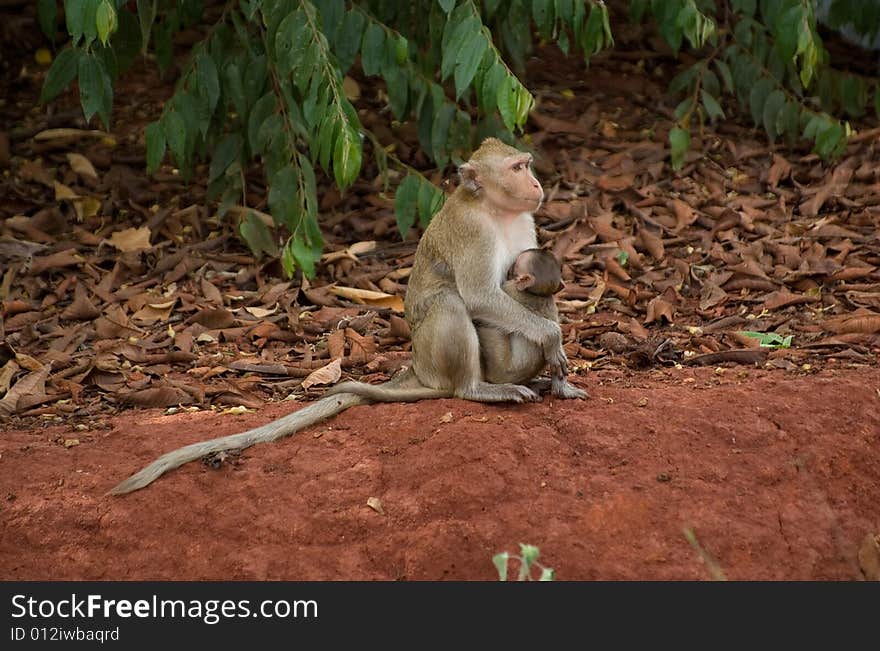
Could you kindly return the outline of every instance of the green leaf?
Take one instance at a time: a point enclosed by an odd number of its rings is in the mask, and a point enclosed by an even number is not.
[[[78,78],[80,89],[80,99],[86,121],[90,121],[92,116],[97,112],[106,129],[109,127],[113,95],[111,79],[102,63],[95,55],[88,53],[80,57],[78,69]]]
[[[295,212],[294,203],[295,198],[298,193],[298,185],[296,175],[292,165],[286,164],[271,177],[268,197],[268,201],[271,213],[276,222],[287,226],[290,231],[294,232],[298,226],[297,221],[298,216]]]
[[[513,131],[516,124],[517,112],[517,80],[508,73],[499,85],[496,97],[496,102],[503,122],[508,131]]]
[[[154,47],[157,63],[162,73],[169,68],[173,61],[173,45],[172,41],[173,31],[173,26],[171,22],[164,21],[155,25],[153,32],[154,40]]]
[[[288,246],[297,265],[307,277],[312,278],[315,274],[315,264],[320,258],[320,249],[316,252],[314,248],[301,237],[292,236],[288,242]]]
[[[142,52],[146,53],[150,35],[157,11],[157,0],[137,0],[137,5],[138,21],[140,25],[141,35],[141,44]]]
[[[698,64],[694,64],[674,77],[669,83],[668,90],[671,95],[677,95],[691,87],[696,78],[697,72],[699,72],[702,67]]]
[[[317,161],[326,172],[330,172],[330,165],[336,139],[340,124],[333,115],[327,115],[320,124],[317,139],[317,152],[313,159]]]
[[[309,48],[310,40],[308,33],[308,23],[302,11],[297,10],[290,13],[279,25],[275,37],[275,54],[279,71],[285,75],[301,64],[301,59]]]
[[[785,61],[789,61],[795,56],[801,36],[802,27],[804,26],[803,15],[804,9],[801,5],[797,4],[782,13],[777,20],[773,32],[775,40],[775,46],[781,58]]]
[[[789,142],[793,142],[799,134],[800,116],[800,108],[797,102],[791,101],[787,101],[784,107],[777,118],[776,123],[776,128],[778,133],[785,136]]]
[[[141,49],[141,34],[136,16],[126,9],[120,9],[117,14],[118,20],[118,28],[110,39],[110,48],[117,56],[119,74],[127,71],[132,65]]]
[[[453,30],[449,38],[448,42],[444,44],[441,65],[441,79],[445,81],[453,72],[457,63],[460,59],[461,52],[467,43],[476,38],[476,36],[480,31],[481,23],[479,18],[475,16],[468,16],[457,25]]]
[[[762,115],[762,123],[771,141],[775,140],[779,134],[776,125],[777,119],[785,105],[786,101],[785,95],[782,91],[777,89],[771,92],[764,104]]]
[[[47,103],[56,97],[77,75],[81,51],[76,48],[67,47],[58,54],[48,71],[40,96],[40,103]]]
[[[865,107],[867,103],[868,90],[864,80],[853,75],[842,75],[840,82],[840,95],[843,108],[850,116],[859,117],[865,113]]]
[[[544,567],[542,569],[539,581],[554,581],[555,577],[555,571],[551,568]]]
[[[447,144],[448,144],[450,127],[455,116],[456,111],[454,106],[450,102],[445,102],[440,107],[434,117],[431,133],[431,145],[435,160],[442,168],[449,160]]]
[[[351,67],[360,48],[364,34],[365,16],[360,10],[352,10],[346,12],[339,30],[334,48],[341,74],[345,74]]]
[[[620,250],[615,257],[617,261],[622,267],[626,266],[628,262],[629,256],[628,252],[624,250]]]
[[[674,111],[674,116],[677,121],[681,122],[685,117],[690,115],[694,106],[694,101],[693,97],[689,95],[682,100],[676,107]]]
[[[830,122],[822,128],[821,126],[815,142],[815,151],[824,159],[828,159],[835,153],[846,140],[846,135],[843,126],[837,122]]]
[[[246,115],[248,104],[243,87],[240,68],[238,63],[231,63],[225,66],[224,73],[226,79],[226,83],[224,89],[228,93],[237,112],[241,116]]]
[[[733,80],[729,66],[723,60],[716,58],[714,61],[716,67],[722,79],[725,89],[730,93],[734,93],[734,85]]]
[[[313,0],[313,3],[319,10],[322,22],[322,29],[329,43],[334,43],[336,39],[336,33],[340,27],[345,10],[345,4],[344,0]]]
[[[631,0],[629,4],[630,15],[630,19],[633,23],[637,24],[641,23],[650,3],[650,0]]]
[[[789,335],[784,337],[776,333],[765,333],[753,331],[739,331],[738,334],[751,338],[757,338],[761,347],[780,348],[789,348],[793,339],[793,335]]]
[[[65,18],[67,30],[71,37],[74,45],[89,31],[93,33],[92,40],[96,34],[95,18],[98,0],[65,0],[64,4],[65,10]]]
[[[473,80],[475,74],[486,51],[490,46],[484,34],[481,31],[476,37],[468,41],[461,50],[459,54],[455,69],[454,76],[456,95],[456,100],[460,99],[463,94],[468,88]]]
[[[218,73],[216,65],[214,61],[206,51],[202,50],[196,58],[196,78],[198,91],[200,95],[205,101],[210,112],[213,113],[219,99],[220,93],[220,86]]]
[[[767,78],[761,78],[755,83],[750,92],[749,97],[749,105],[752,118],[756,125],[761,125],[763,121],[763,109],[767,98],[771,91],[775,88],[775,84]]]
[[[186,163],[186,127],[183,119],[177,111],[168,111],[162,117],[160,121],[165,137],[165,139],[172,153],[175,158],[175,162],[178,167],[183,167]]]
[[[548,33],[552,30],[552,26],[555,21],[555,14],[552,0],[532,0],[532,15],[535,23],[543,37],[547,38],[551,35]]]
[[[55,0],[38,0],[37,7],[38,20],[41,28],[46,37],[54,43],[55,39],[57,14],[57,5]]]
[[[702,104],[711,121],[721,118],[725,118],[725,115],[718,101],[711,95],[704,90],[701,90],[701,96]]]
[[[334,177],[339,188],[344,190],[354,182],[360,171],[362,159],[362,154],[360,140],[357,132],[350,128],[343,128],[336,140],[333,156],[333,165]]]
[[[690,132],[679,127],[671,129],[668,136],[670,145],[672,168],[679,171],[683,166],[685,156],[690,146]]]
[[[148,174],[152,174],[157,171],[164,157],[166,149],[166,139],[160,122],[152,122],[146,126],[145,130],[147,169]]]
[[[449,14],[455,6],[457,0],[438,0],[438,3],[445,13]]]
[[[363,39],[363,43],[361,49],[361,62],[364,73],[369,76],[377,75],[381,70],[384,54],[385,34],[383,29],[377,24],[371,22],[366,29]]]
[[[410,174],[401,182],[395,194],[395,213],[397,226],[402,238],[405,238],[416,219],[417,203],[420,188],[418,178],[414,175]]]
[[[505,67],[500,62],[495,62],[484,77],[479,91],[480,103],[482,109],[485,114],[490,114],[498,107],[497,100],[500,85],[507,75]]]
[[[731,7],[734,12],[742,14],[746,16],[753,16],[756,10],[757,0],[731,0]]]
[[[580,40],[580,44],[588,60],[593,55],[598,53],[602,48],[603,24],[603,19],[601,9],[595,4],[591,4],[590,11]]]
[[[423,227],[427,227],[433,217],[444,203],[444,194],[437,188],[426,180],[422,179],[419,184],[417,201],[419,217],[419,222]]]
[[[267,57],[263,55],[252,55],[249,58],[247,67],[243,76],[243,87],[248,106],[250,106],[254,99],[261,96],[269,78]]]
[[[531,567],[537,560],[539,556],[539,548],[533,545],[531,545],[520,543],[520,552],[523,562],[527,567]]]
[[[509,552],[503,552],[493,556],[493,563],[499,575],[499,580],[503,582],[507,581],[508,572]]]
[[[258,153],[265,147],[265,140],[260,137],[261,127],[268,117],[274,113],[277,107],[277,97],[271,90],[261,97],[255,104],[248,117],[248,125],[247,134],[249,147],[252,153]]]
[[[253,211],[248,211],[239,226],[239,233],[254,255],[259,259],[264,253],[274,257],[278,255],[278,247],[272,233],[264,221],[258,217]]]
[[[107,45],[110,35],[117,29],[117,17],[115,9],[109,0],[102,0],[97,8],[95,17],[97,34],[103,44]]]
[[[396,119],[402,121],[405,119],[408,106],[409,96],[409,88],[406,74],[401,66],[394,66],[386,69],[384,73],[388,94],[389,103]]]
[[[219,142],[214,151],[209,171],[209,183],[223,175],[229,167],[239,156],[241,147],[241,138],[240,134],[234,132],[227,135]]]

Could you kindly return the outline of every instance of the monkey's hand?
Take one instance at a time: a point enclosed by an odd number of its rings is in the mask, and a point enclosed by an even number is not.
[[[560,325],[551,321],[552,326],[549,330],[549,332],[542,342],[542,349],[544,353],[544,357],[550,369],[551,375],[555,377],[559,376],[564,378],[568,372],[568,361],[562,345],[562,335]]]

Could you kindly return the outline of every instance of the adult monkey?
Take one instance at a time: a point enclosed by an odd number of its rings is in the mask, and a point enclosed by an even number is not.
[[[587,395],[566,381],[567,364],[558,323],[528,309],[502,290],[501,284],[519,253],[537,246],[533,213],[543,201],[543,190],[530,168],[532,156],[489,137],[460,169],[461,183],[427,227],[417,248],[405,298],[406,317],[412,332],[412,365],[405,373],[380,386],[351,382],[339,385],[317,402],[261,427],[244,432],[186,446],[166,454],[110,490],[110,494],[124,494],[144,487],[167,471],[216,451],[244,448],[286,436],[355,405],[378,401],[406,401],[453,396],[483,402],[519,402],[540,400],[537,392],[511,379],[500,383],[487,383],[482,376],[479,339],[474,322],[532,343],[532,353],[544,357],[553,377],[563,378],[551,386],[555,395],[564,398],[583,398]]]

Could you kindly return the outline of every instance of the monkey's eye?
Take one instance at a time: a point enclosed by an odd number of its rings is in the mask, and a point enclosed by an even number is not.
[[[523,168],[523,164],[521,163],[517,163],[513,165],[512,169],[514,172],[518,172],[522,170]]]

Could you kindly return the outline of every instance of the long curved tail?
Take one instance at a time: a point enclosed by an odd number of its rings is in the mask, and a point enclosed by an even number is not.
[[[258,443],[269,442],[294,433],[299,430],[340,413],[349,407],[368,403],[370,399],[351,393],[339,393],[332,396],[327,396],[295,412],[257,428],[240,433],[191,444],[165,454],[107,492],[112,495],[122,495],[145,487],[168,471],[212,453],[232,449],[243,449]]]
[[[352,381],[342,383],[331,388],[325,395],[329,396],[347,394],[354,394],[368,399],[373,402],[412,402],[427,399],[449,398],[453,396],[452,391],[426,387],[421,383],[411,367],[404,372],[384,383],[375,385]]]

